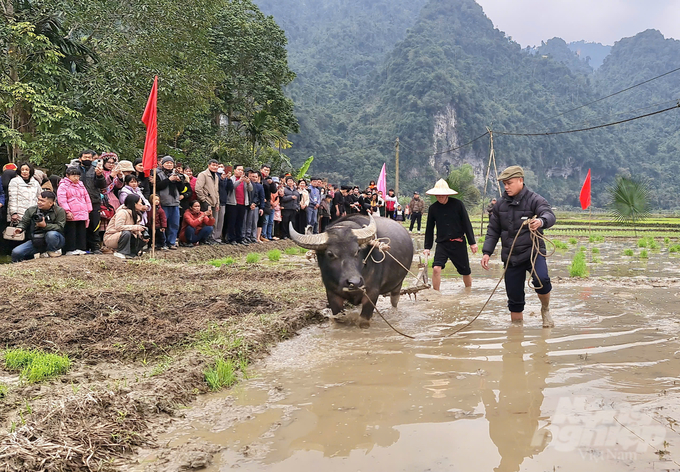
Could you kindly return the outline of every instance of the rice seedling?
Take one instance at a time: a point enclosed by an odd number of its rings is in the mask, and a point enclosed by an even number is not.
[[[646,249],[643,249],[640,254],[640,258],[648,259],[647,258],[649,257],[648,252]]]
[[[677,244],[669,246],[669,253],[675,253],[680,252],[680,244]]]
[[[600,249],[595,247],[591,249],[593,255],[594,254],[598,254],[600,253]]]
[[[569,245],[561,241],[554,241],[555,248],[561,250],[563,250],[568,249]]]
[[[647,238],[642,238],[638,240],[637,245],[637,246],[641,248],[645,248],[648,247],[648,242]]]
[[[260,254],[258,253],[249,253],[246,258],[246,263],[251,264],[258,263],[260,259]]]
[[[273,250],[268,251],[267,256],[270,261],[275,262],[280,260],[281,255],[281,251],[277,249],[273,249]]]
[[[604,242],[604,236],[599,235],[593,236],[592,235],[589,237],[589,241],[590,243],[599,242]]]
[[[572,237],[573,238],[569,238],[569,244],[574,245],[575,245],[579,242],[578,241],[577,239]]]
[[[236,375],[233,361],[229,360],[226,361],[220,357],[213,366],[205,371],[204,372],[205,379],[211,391],[217,391],[225,387],[230,387],[236,383]]]
[[[664,243],[665,245],[669,245],[670,243],[670,238],[666,236],[665,238],[664,236]]]
[[[634,254],[634,253],[633,249],[627,248],[629,249],[625,249],[623,253],[626,256],[633,256]]]
[[[290,255],[298,255],[299,253],[299,251],[297,247],[289,247],[284,250],[285,254]]]
[[[300,248],[298,249],[300,254],[306,254],[308,251],[308,249],[302,247],[298,247]]]
[[[224,265],[230,265],[234,264],[235,261],[233,257],[229,256],[228,257],[219,259],[214,259],[207,262],[211,265],[212,265],[216,267],[220,267]]]
[[[589,274],[586,266],[586,260],[584,252],[579,251],[575,255],[569,268],[570,277],[585,277]]]
[[[579,251],[582,252],[584,252],[585,253],[587,249],[586,248],[585,246],[581,246],[580,248],[579,246]]]
[[[69,357],[35,350],[27,350],[19,348],[17,349],[9,349],[4,352],[5,362],[5,368],[9,370],[19,370],[21,377],[32,383],[41,381],[67,372],[70,366],[70,362]]]

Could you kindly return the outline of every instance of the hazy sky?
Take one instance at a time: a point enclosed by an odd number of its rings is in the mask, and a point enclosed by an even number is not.
[[[647,29],[657,29],[667,38],[680,39],[680,0],[477,0],[496,27],[510,36],[524,47],[529,46],[540,45],[541,40],[546,40],[557,36],[568,42],[582,40],[611,45],[620,38],[632,36]]]

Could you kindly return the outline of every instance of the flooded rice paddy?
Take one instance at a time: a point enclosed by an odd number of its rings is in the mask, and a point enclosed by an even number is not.
[[[267,358],[251,368],[249,378],[230,391],[205,396],[185,412],[185,418],[172,422],[160,439],[167,447],[142,453],[138,470],[169,470],[205,463],[210,471],[232,470],[285,472],[316,471],[637,471],[680,470],[680,423],[679,259],[663,250],[650,252],[648,260],[621,255],[633,243],[603,243],[585,246],[600,248],[599,263],[589,265],[591,279],[568,279],[568,266],[576,247],[556,254],[548,261],[554,283],[552,313],[556,328],[541,329],[540,305],[535,294],[528,294],[523,324],[510,323],[502,284],[484,312],[468,330],[447,338],[446,334],[475,316],[495,286],[501,267],[485,274],[479,267],[479,256],[473,256],[473,288],[466,292],[459,277],[446,278],[440,295],[425,293],[415,301],[403,296],[397,311],[390,309],[388,298],[378,304],[390,322],[416,339],[399,336],[375,315],[370,330],[332,323],[305,329],[298,336],[277,346]]]

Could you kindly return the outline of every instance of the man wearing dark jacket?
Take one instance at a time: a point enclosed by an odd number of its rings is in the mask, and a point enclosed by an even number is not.
[[[26,233],[25,242],[14,249],[11,254],[13,262],[19,262],[23,260],[32,258],[35,254],[46,252],[51,257],[59,257],[66,240],[63,235],[66,219],[65,211],[55,203],[56,195],[49,191],[43,191],[38,198],[38,204],[27,209],[15,230],[15,234]]]
[[[87,249],[95,254],[101,254],[99,233],[101,202],[101,191],[107,187],[106,180],[104,174],[103,164],[100,162],[96,167],[92,165],[96,152],[92,150],[85,150],[80,153],[79,162],[79,166],[81,173],[80,181],[83,183],[87,190],[91,201],[92,209],[89,214],[89,223],[86,234],[87,242]]]
[[[425,193],[437,196],[437,201],[429,207],[426,228],[424,247],[424,255],[429,256],[434,240],[434,228],[437,227],[437,246],[433,262],[433,268],[432,285],[434,290],[439,290],[441,282],[441,271],[445,267],[446,261],[450,259],[463,279],[465,287],[471,287],[472,283],[471,271],[466,244],[466,238],[472,252],[476,253],[478,249],[469,217],[462,201],[449,197],[458,193],[454,190],[450,189],[446,181],[441,178],[433,188]]]
[[[556,218],[548,202],[543,197],[525,187],[523,169],[518,166],[511,166],[504,170],[497,179],[504,183],[505,191],[500,200],[495,205],[491,214],[483,249],[481,264],[484,269],[489,270],[489,260],[500,238],[502,246],[501,258],[506,268],[505,281],[508,304],[512,321],[522,321],[525,302],[524,288],[526,272],[531,272],[533,284],[542,306],[541,310],[543,327],[553,327],[554,323],[550,315],[549,308],[551,285],[546,260],[541,254],[545,254],[546,248],[543,240],[539,240],[540,254],[533,254],[531,231],[542,234],[544,229],[549,228],[555,224]],[[532,272],[532,258],[536,256],[535,265]],[[515,244],[511,255],[510,250],[514,240]]]

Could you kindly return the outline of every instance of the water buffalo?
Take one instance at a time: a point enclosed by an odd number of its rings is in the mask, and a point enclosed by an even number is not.
[[[376,248],[364,264],[367,255],[371,247],[370,242],[376,238],[389,238],[389,253],[405,267],[410,268],[413,256],[413,246],[410,236],[403,226],[389,218],[376,218],[356,214],[342,218],[330,225],[324,233],[313,235],[300,235],[290,226],[290,234],[293,241],[301,247],[316,251],[317,258],[330,307],[334,316],[342,311],[345,299],[354,305],[362,304],[360,327],[368,327],[374,310],[373,304],[377,303],[380,294],[390,294],[392,306],[397,306],[403,281],[408,272],[388,254],[381,254]],[[365,289],[368,299],[364,294]]]

